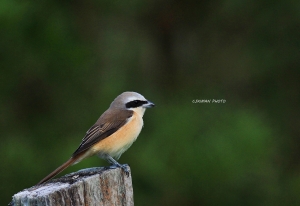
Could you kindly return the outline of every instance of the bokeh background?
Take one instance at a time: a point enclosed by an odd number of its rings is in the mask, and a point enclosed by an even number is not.
[[[120,159],[120,163],[129,163],[132,170],[135,205],[161,205],[300,205],[300,114],[299,109],[300,67],[300,1],[284,1],[280,0],[266,1],[249,1],[221,0],[209,1],[175,0],[89,1],[1,0],[0,5],[0,62],[1,66],[0,75],[1,180],[0,203],[5,206],[11,200],[11,196],[21,190],[32,186],[70,157],[89,128],[117,95],[124,91],[137,91],[156,104],[155,108],[147,110],[144,118],[145,126],[137,141]],[[109,165],[104,161],[93,157],[67,169],[63,174],[73,172],[83,168]],[[193,103],[192,100],[214,100],[223,99],[226,103]]]

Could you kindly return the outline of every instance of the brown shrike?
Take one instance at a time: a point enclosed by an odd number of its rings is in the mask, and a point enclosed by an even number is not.
[[[111,165],[122,168],[124,172],[128,175],[129,173],[125,165],[121,165],[117,161],[120,157],[132,144],[137,138],[143,126],[143,116],[146,109],[156,106],[153,103],[145,99],[141,94],[134,92],[124,92],[117,97],[111,104],[109,108],[105,111],[91,128],[87,132],[77,150],[72,155],[70,159],[55,170],[39,182],[38,185],[46,182],[61,172],[69,166],[73,165],[90,156],[96,155],[103,159],[107,160]]]

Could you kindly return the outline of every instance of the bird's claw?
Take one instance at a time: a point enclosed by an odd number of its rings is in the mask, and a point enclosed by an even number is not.
[[[118,164],[114,164],[109,167],[111,168],[120,168],[124,171],[122,172],[125,172],[126,176],[129,177],[129,170],[127,168],[127,164],[122,164],[124,165]]]
[[[125,165],[121,165],[122,170],[124,171],[128,178],[129,176],[129,170],[127,169],[127,165],[123,164]]]

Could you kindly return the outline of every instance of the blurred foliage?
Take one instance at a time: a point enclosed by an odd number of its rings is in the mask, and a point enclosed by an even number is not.
[[[145,126],[138,140],[120,159],[120,163],[129,163],[132,169],[135,205],[300,205],[300,176],[299,172],[300,136],[299,90],[300,86],[300,1],[238,1],[230,0],[208,1],[183,1],[179,0],[157,1],[136,0],[132,1],[33,1],[1,0],[0,5],[0,57],[1,61],[0,80],[1,175],[0,200],[3,204],[8,203],[14,193],[33,185],[70,157],[79,144],[84,134],[117,95],[124,91],[138,91],[158,106],[146,112],[144,119]],[[107,165],[103,160],[93,157],[67,169],[63,174],[87,167]],[[191,103],[196,99],[225,99],[227,103]]]

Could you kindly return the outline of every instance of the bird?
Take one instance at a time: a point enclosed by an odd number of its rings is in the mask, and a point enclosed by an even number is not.
[[[67,161],[41,180],[37,185],[45,183],[67,168],[68,167],[77,163],[88,157],[96,155],[101,158],[109,162],[112,166],[120,168],[128,175],[129,175],[126,165],[122,165],[116,161],[120,158],[120,157],[133,143],[136,140],[140,133],[144,124],[143,121],[143,116],[147,108],[155,107],[155,104],[148,100],[143,96],[136,92],[128,91],[122,93],[113,100],[109,107],[99,118],[96,122],[86,133],[79,146]]]

